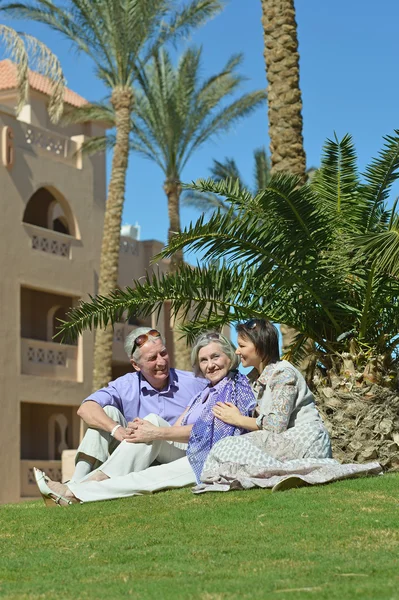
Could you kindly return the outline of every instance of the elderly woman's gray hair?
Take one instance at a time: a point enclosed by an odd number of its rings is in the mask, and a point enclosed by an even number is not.
[[[133,346],[137,338],[142,335],[146,334],[150,331],[154,331],[154,327],[138,327],[130,332],[125,338],[124,347],[125,351],[129,358],[133,358],[133,360],[137,362],[140,357],[140,347],[137,347],[132,355]],[[164,345],[164,339],[160,333],[159,336]],[[148,337],[153,340],[158,339],[157,337]]]
[[[198,355],[200,350],[205,347],[214,342],[219,343],[223,352],[228,356],[231,361],[231,369],[236,369],[239,364],[239,358],[235,353],[236,348],[228,338],[219,332],[213,331],[209,331],[203,333],[198,336],[194,343],[191,354],[191,361],[194,373],[197,376],[201,376],[201,372],[199,366]]]

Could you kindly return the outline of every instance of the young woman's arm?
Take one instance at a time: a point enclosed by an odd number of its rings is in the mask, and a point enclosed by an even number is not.
[[[263,408],[262,397],[259,401],[259,415],[257,422],[259,429],[263,429],[277,433],[281,433],[287,430],[290,419],[298,394],[298,385],[296,373],[291,369],[286,367],[279,367],[269,378],[268,383],[271,393],[271,402]]]
[[[228,424],[245,429],[249,431],[255,431],[259,429],[256,423],[256,418],[248,417],[241,415],[238,408],[233,404],[229,402],[217,402],[212,410],[215,417]]]
[[[217,403],[213,410],[213,414],[224,422],[239,427],[252,431],[264,429],[278,433],[285,431],[288,426],[298,393],[296,376],[293,370],[287,368],[278,369],[271,376],[268,381],[268,385],[271,391],[272,399],[271,403],[263,407],[262,397],[259,401],[259,410],[260,414],[258,419],[242,416],[237,408],[232,403]]]

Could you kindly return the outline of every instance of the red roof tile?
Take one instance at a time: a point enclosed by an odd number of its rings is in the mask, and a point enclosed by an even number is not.
[[[17,85],[17,74],[16,65],[11,60],[8,59],[0,61],[0,91],[12,89],[16,89]],[[52,84],[50,79],[34,71],[29,70],[29,84],[31,88],[46,95],[50,96],[52,91]],[[88,103],[88,101],[73,91],[65,87],[64,98],[65,103],[78,107],[82,106]]]

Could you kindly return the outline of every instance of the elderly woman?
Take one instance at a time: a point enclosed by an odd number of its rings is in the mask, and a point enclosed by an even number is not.
[[[223,405],[234,408],[244,416],[250,414],[255,405],[253,394],[244,376],[230,371],[238,366],[235,348],[225,336],[216,332],[208,332],[198,337],[192,351],[192,361],[195,373],[200,374],[208,380],[208,386],[194,397],[173,427],[157,415],[149,415],[144,419],[134,419],[132,427],[131,442],[124,440],[105,463],[86,479],[79,483],[60,484],[51,480],[42,472],[35,468],[36,481],[46,505],[68,505],[73,503],[95,501],[145,494],[168,488],[183,487],[195,483],[211,445],[226,435],[238,435],[244,432],[242,428],[233,426],[226,428],[225,423],[217,419],[212,411],[212,407]],[[150,467],[155,460],[162,464]],[[188,457],[186,455],[188,441]]]
[[[239,481],[252,476],[262,469],[275,465],[275,459],[282,462],[298,459],[318,459],[331,457],[330,439],[315,405],[313,396],[300,372],[288,362],[279,358],[278,333],[273,324],[263,319],[253,319],[236,327],[238,335],[238,347],[236,351],[244,367],[255,367],[249,376],[253,381],[252,387],[257,401],[257,418],[240,415],[234,406],[216,404],[214,414],[224,422],[251,432],[238,438],[223,439],[213,446],[205,462],[201,480],[208,482],[224,480]]]

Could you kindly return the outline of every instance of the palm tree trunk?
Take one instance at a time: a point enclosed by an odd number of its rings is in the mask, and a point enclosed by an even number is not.
[[[164,188],[167,198],[169,224],[168,235],[168,243],[170,243],[174,235],[181,232],[180,219],[180,206],[181,184],[178,178],[174,177],[168,177],[164,184]],[[171,257],[170,272],[176,272],[179,266],[183,261],[183,252],[180,250]]]
[[[179,178],[175,177],[168,177],[164,184],[164,188],[167,198],[169,222],[168,239],[169,244],[175,234],[181,232],[180,221],[180,204],[181,186]],[[191,370],[191,365],[190,350],[187,346],[185,340],[177,330],[177,326],[182,322],[182,316],[178,314],[175,318],[173,326],[173,361],[176,368],[187,370]],[[183,261],[183,252],[180,250],[171,257],[170,270],[173,273],[177,271],[179,266]],[[172,354],[171,349],[168,350]]]
[[[304,183],[306,179],[306,157],[303,144],[302,100],[299,85],[299,59],[297,33],[297,27],[295,16],[294,0],[262,0],[262,22],[264,34],[264,54],[268,84],[268,112],[271,161],[272,171],[286,171],[299,175]],[[280,326],[283,339],[283,353],[293,341],[296,334],[295,330],[285,325]]]
[[[270,146],[272,170],[286,171],[300,175],[305,183],[306,173],[306,157],[303,145],[302,124],[302,100],[299,85],[299,59],[297,33],[297,27],[295,16],[294,0],[262,0],[262,22],[264,33],[264,54],[268,84],[268,111]]]
[[[111,102],[115,110],[116,132],[116,140],[112,162],[112,167],[105,213],[100,265],[100,270],[98,295],[106,295],[117,287],[120,243],[120,232],[125,192],[126,175],[128,164],[130,125],[131,115],[133,104],[133,91],[129,88],[122,88],[113,90]],[[104,329],[98,329],[96,333],[94,353],[93,384],[93,389],[99,389],[108,383],[112,377],[112,355],[113,333],[112,326]]]

